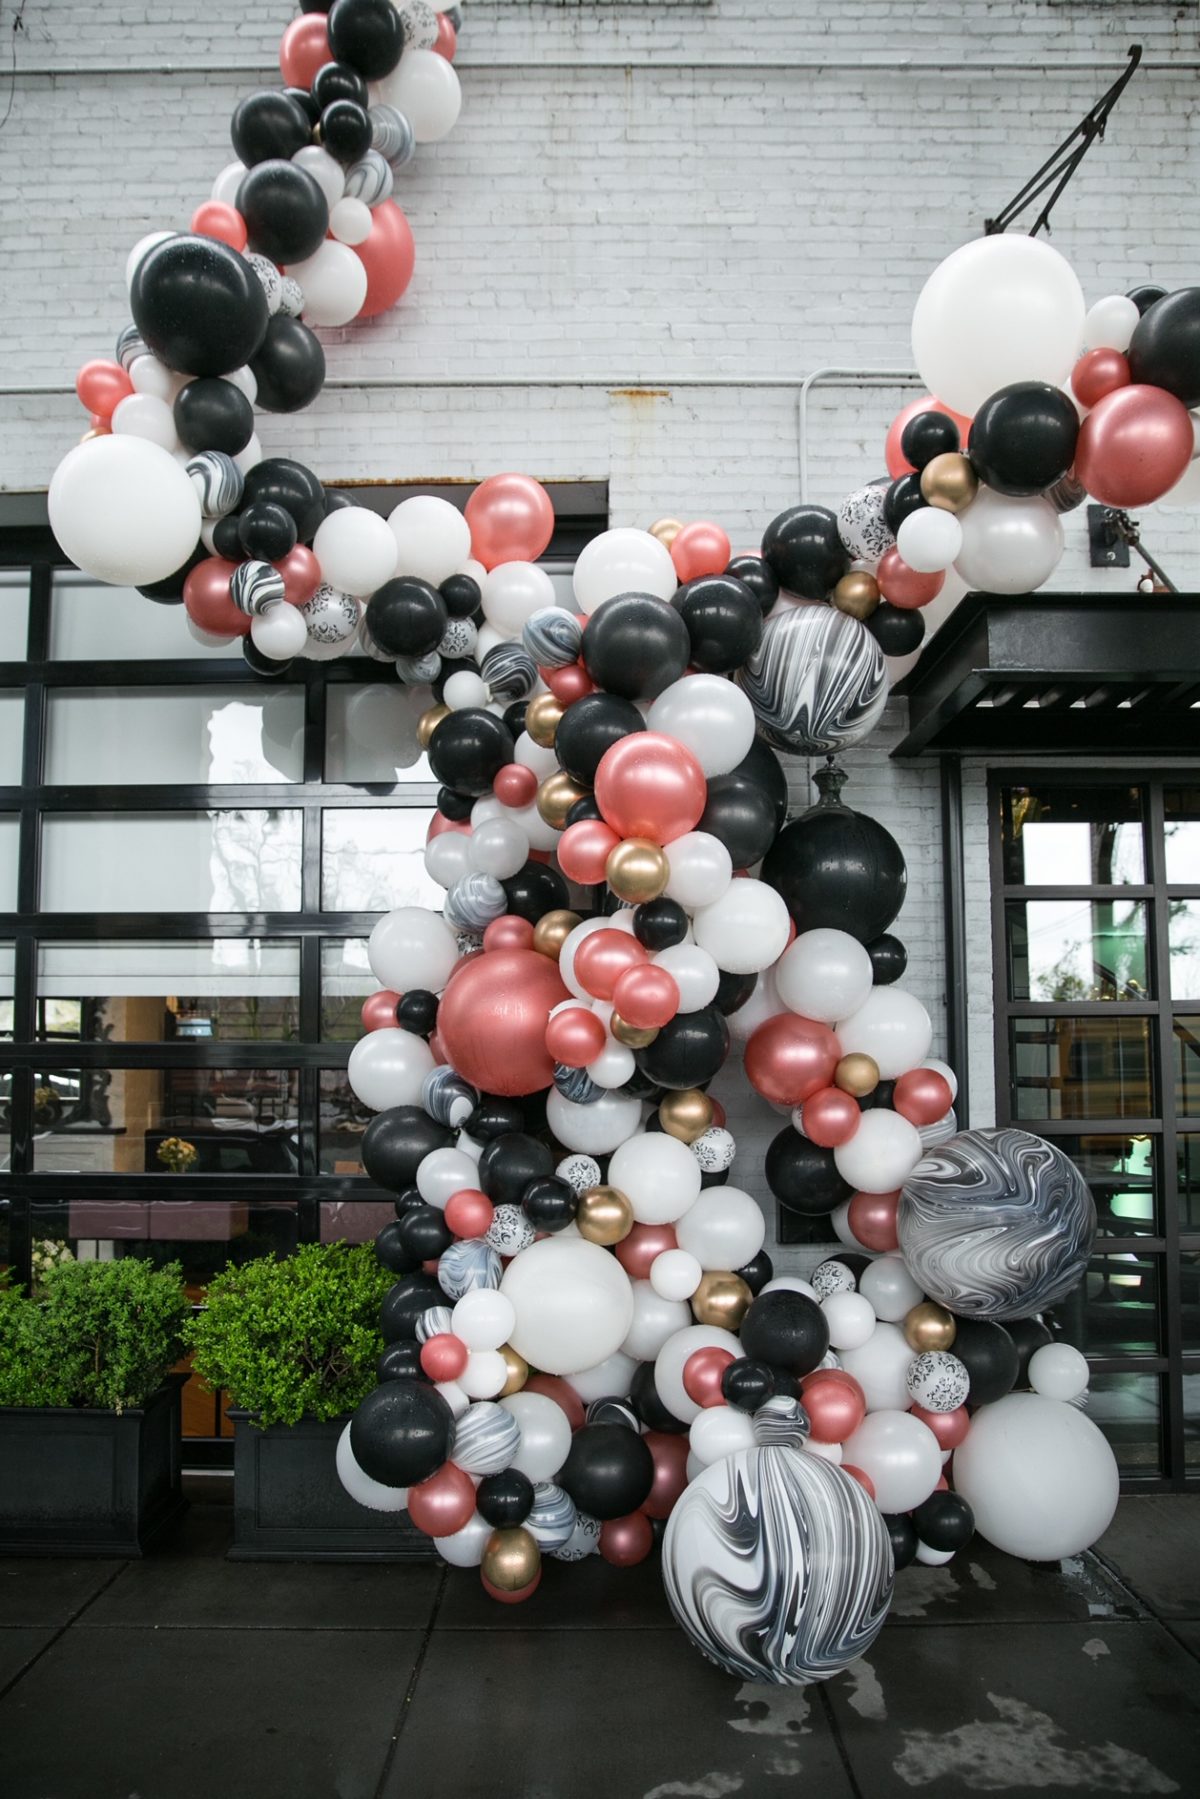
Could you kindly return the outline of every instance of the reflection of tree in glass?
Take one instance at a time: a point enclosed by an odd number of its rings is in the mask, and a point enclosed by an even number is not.
[[[295,906],[301,851],[301,815],[298,811],[246,812],[231,810],[210,813],[211,841],[210,859],[211,909],[215,911],[293,910]]]

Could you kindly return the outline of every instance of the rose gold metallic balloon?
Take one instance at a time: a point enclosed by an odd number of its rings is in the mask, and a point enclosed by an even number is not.
[[[608,1027],[615,1040],[632,1049],[645,1048],[656,1039],[659,1033],[658,1027],[650,1028],[641,1028],[631,1025],[614,1010],[609,1016]]]
[[[707,802],[707,783],[699,762],[682,743],[657,731],[632,732],[609,747],[601,759],[596,773],[595,798],[605,819],[623,838],[639,838],[666,845],[695,828]]]
[[[683,528],[682,521],[671,518],[664,518],[657,521],[649,527],[649,533],[653,536],[669,550],[675,538]]]
[[[183,585],[183,602],[187,614],[199,628],[216,635],[232,636],[248,634],[251,619],[235,605],[231,597],[230,582],[238,564],[220,557],[213,556],[204,559],[191,569]]]
[[[313,551],[303,544],[296,544],[291,551],[276,561],[274,566],[283,577],[285,585],[285,601],[298,606],[307,603],[315,594],[323,579],[319,562]]]
[[[600,1553],[607,1562],[618,1567],[629,1567],[644,1561],[652,1551],[654,1540],[652,1525],[644,1512],[638,1511],[621,1518],[607,1520],[602,1523],[600,1533]]]
[[[956,1320],[948,1310],[935,1302],[926,1300],[912,1307],[904,1318],[902,1326],[907,1343],[918,1353],[950,1350],[956,1335]]]
[[[562,1377],[539,1373],[531,1374],[526,1383],[526,1391],[539,1394],[554,1401],[565,1414],[573,1432],[581,1428],[585,1421],[585,1408],[578,1395]]]
[[[581,1004],[564,1008],[549,1018],[546,1033],[546,1047],[555,1062],[569,1068],[583,1068],[601,1054],[607,1041],[607,1032],[603,1020],[591,1009]]]
[[[449,1460],[426,1480],[409,1488],[407,1510],[414,1525],[431,1537],[447,1536],[463,1528],[475,1512],[475,1488],[470,1476]]]
[[[680,996],[678,984],[668,970],[650,962],[625,970],[618,980],[612,997],[626,1023],[641,1029],[659,1029],[671,1021],[678,1011]]]
[[[1195,444],[1192,421],[1182,402],[1164,390],[1140,383],[1119,387],[1099,400],[1080,426],[1073,471],[1095,501],[1119,508],[1148,505],[1165,496],[1187,470]]]
[[[879,1083],[880,1075],[878,1065],[872,1057],[861,1052],[854,1052],[841,1058],[834,1069],[834,1084],[843,1091],[855,1098],[863,1098],[870,1094]]]
[[[582,819],[566,826],[556,851],[560,867],[568,879],[583,885],[594,885],[604,880],[607,857],[621,841],[616,832],[601,819]]]
[[[802,1104],[810,1095],[830,1084],[841,1053],[837,1040],[830,1026],[786,1011],[764,1022],[752,1033],[745,1047],[745,1070],[751,1084],[761,1096],[774,1103],[790,1106]]]
[[[714,1103],[706,1093],[699,1089],[675,1090],[664,1094],[658,1109],[659,1119],[665,1133],[689,1145],[713,1125]]]
[[[492,1201],[478,1188],[464,1188],[450,1196],[444,1210],[445,1225],[459,1238],[475,1238],[484,1236],[494,1218],[494,1207]]]
[[[538,786],[537,776],[530,767],[513,762],[498,770],[493,782],[493,794],[506,806],[512,808],[523,808],[534,801]]]
[[[619,976],[630,968],[646,962],[647,953],[644,947],[631,933],[611,927],[605,927],[589,933],[578,942],[574,955],[574,977],[593,998],[611,1002]]]
[[[847,1223],[855,1239],[866,1248],[883,1253],[898,1249],[897,1219],[899,1195],[898,1191],[886,1194],[855,1193],[848,1204]]]
[[[956,513],[963,511],[978,494],[979,481],[971,462],[962,453],[948,452],[932,458],[922,471],[920,483],[922,495],[930,505]]]
[[[1092,409],[1108,394],[1123,386],[1130,384],[1131,374],[1128,358],[1121,352],[1110,347],[1097,347],[1081,356],[1074,366],[1070,379],[1072,390],[1082,406]]]
[[[606,857],[604,873],[607,883],[617,897],[633,905],[643,904],[661,896],[670,877],[669,863],[663,851],[658,845],[643,838],[631,837],[617,844]]]
[[[508,1371],[505,1383],[498,1397],[502,1398],[522,1390],[529,1380],[529,1364],[509,1344],[501,1345],[499,1352]]]
[[[486,1543],[481,1562],[481,1570],[484,1577],[503,1592],[513,1593],[529,1586],[540,1571],[541,1560],[539,1547],[533,1536],[521,1526],[495,1530]]]
[[[616,1246],[616,1258],[632,1280],[648,1280],[652,1263],[660,1253],[679,1247],[673,1226],[635,1223],[629,1235]]]
[[[549,689],[564,706],[568,707],[578,699],[598,689],[581,663],[575,662],[557,669],[549,668],[540,671]]]
[[[866,620],[878,607],[881,597],[878,586],[873,576],[864,571],[852,571],[838,580],[831,597],[833,606],[838,610],[861,621]]]
[[[598,1186],[587,1191],[581,1196],[575,1221],[579,1234],[587,1240],[605,1247],[613,1246],[627,1237],[634,1224],[632,1204],[625,1194],[610,1186]]]
[[[927,1426],[936,1437],[941,1450],[954,1450],[964,1441],[970,1430],[971,1417],[965,1405],[945,1413],[934,1413],[914,1404],[909,1409],[914,1417]]]
[[[858,1129],[862,1114],[855,1098],[837,1086],[829,1086],[818,1090],[803,1101],[802,1112],[803,1134],[820,1147],[834,1148],[850,1141]]]
[[[706,1271],[689,1302],[697,1324],[717,1327],[733,1332],[737,1331],[753,1299],[752,1291],[744,1279],[731,1271]]]
[[[543,915],[534,928],[532,946],[537,953],[556,961],[559,957],[563,944],[573,928],[581,922],[579,914],[566,909],[557,909]]]
[[[874,1482],[862,1469],[850,1464],[843,1462],[840,1467],[844,1474],[858,1481],[873,1501],[876,1495]]]
[[[644,1433],[643,1442],[650,1451],[654,1464],[654,1478],[650,1493],[642,1508],[650,1519],[666,1519],[687,1485],[687,1463],[689,1452],[689,1444],[687,1435],[650,1430]]]
[[[946,1115],[953,1102],[953,1093],[944,1076],[934,1069],[919,1067],[908,1071],[897,1079],[893,1099],[893,1109],[919,1127],[936,1123]]]
[[[589,797],[588,789],[572,779],[565,771],[560,770],[545,778],[539,786],[536,798],[537,810],[546,823],[556,830],[564,830],[568,812],[579,800]]]
[[[550,542],[554,527],[554,506],[545,488],[531,477],[516,473],[503,473],[486,478],[472,493],[463,511],[471,531],[471,554],[489,570],[500,564],[512,561],[536,562]]]
[[[565,710],[563,704],[552,694],[539,694],[528,703],[525,715],[525,729],[534,741],[543,747],[551,747],[554,742],[558,726]]]
[[[427,749],[434,732],[443,719],[450,715],[450,708],[442,703],[427,709],[418,719],[417,728],[418,742],[423,749]]]
[[[718,525],[710,521],[696,521],[686,524],[675,535],[669,548],[680,584],[723,572],[732,557],[732,547],[727,533]]]
[[[681,1377],[685,1391],[692,1402],[705,1408],[726,1403],[721,1386],[724,1371],[736,1358],[729,1350],[711,1344],[694,1351],[685,1362]]]
[[[866,1401],[861,1386],[850,1377],[831,1381],[827,1376],[845,1371],[816,1371],[806,1378],[802,1387],[802,1403],[810,1419],[812,1437],[817,1442],[842,1443],[859,1427],[866,1414]]]
[[[483,933],[483,945],[485,952],[514,949],[531,949],[534,945],[534,927],[528,920],[517,915],[506,914],[489,922]]]
[[[382,989],[364,999],[361,1010],[361,1019],[364,1030],[368,1032],[384,1028],[390,1028],[396,1025],[396,1007],[401,996],[390,990]]]
[[[546,1046],[546,1030],[552,1008],[570,997],[554,962],[529,949],[485,953],[466,965],[461,963],[440,1000],[437,1032],[447,1058],[464,1078],[482,1091],[505,1096],[523,1096],[550,1086],[554,1064]]]

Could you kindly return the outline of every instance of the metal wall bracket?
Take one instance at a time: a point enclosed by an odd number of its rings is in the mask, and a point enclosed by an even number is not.
[[[1117,530],[1114,512],[1111,508],[1098,504],[1088,504],[1087,511],[1090,564],[1092,568],[1126,568],[1130,566],[1130,553],[1128,543]]]

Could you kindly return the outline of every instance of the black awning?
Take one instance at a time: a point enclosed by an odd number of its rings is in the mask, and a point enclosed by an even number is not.
[[[909,731],[893,754],[1036,752],[1075,755],[1121,752],[1143,754],[1200,754],[1200,594],[1103,594],[1038,592],[1020,597],[975,593],[966,596],[925,648],[918,664],[895,690],[909,700]]]

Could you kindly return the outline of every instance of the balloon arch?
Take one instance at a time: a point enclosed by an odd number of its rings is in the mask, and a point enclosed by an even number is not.
[[[63,549],[84,571],[176,605],[202,642],[234,641],[263,676],[285,673],[293,658],[368,653],[411,688],[439,794],[425,865],[447,892],[442,914],[404,906],[380,919],[369,944],[375,977],[348,1078],[373,1117],[362,1142],[366,1171],[397,1200],[376,1247],[396,1280],[383,1305],[379,1384],[347,1424],[336,1457],[343,1484],[367,1507],[406,1512],[451,1565],[475,1567],[496,1599],[521,1602],[537,1588],[543,1558],[639,1563],[661,1542],[666,1590],[679,1623],[705,1654],[738,1676],[796,1684],[828,1677],[869,1646],[885,1618],[897,1567],[947,1561],[975,1530],[1014,1555],[1047,1560],[1080,1551],[1107,1526],[1117,1499],[1117,1468],[1103,1436],[1078,1408],[1088,1367],[1040,1317],[1082,1277],[1096,1225],[1090,1190],[1060,1151],[1020,1129],[958,1131],[953,1071],[932,1056],[929,1013],[902,985],[906,950],[890,931],[906,887],[902,848],[882,825],[843,804],[836,755],[867,737],[887,702],[889,658],[913,651],[948,572],[989,591],[1026,592],[1050,577],[1062,551],[1061,514],[1087,497],[1131,506],[1200,489],[1191,407],[1200,405],[1200,289],[1105,296],[1088,309],[1069,263],[1044,241],[996,236],[962,246],[930,275],[913,314],[914,359],[930,391],[894,420],[883,452],[887,470],[830,509],[798,504],[768,523],[758,553],[736,555],[720,524],[698,521],[606,530],[576,560],[571,610],[538,565],[554,526],[549,496],[519,473],[485,479],[461,512],[436,497],[409,498],[384,519],[259,444],[254,409],[293,412],[317,398],[326,366],[317,332],[394,305],[412,275],[413,243],[394,185],[415,148],[446,135],[461,104],[453,57],[461,9],[436,14],[423,0],[337,0],[294,19],[279,48],[284,87],[244,98],[231,121],[235,156],[184,230],[153,233],[128,258],[130,314],[114,359],[87,363],[76,384],[92,426],[50,482],[50,519]],[[771,1193],[794,1214],[830,1218],[840,1246],[805,1279],[773,1275],[760,1205],[731,1179],[737,1147],[710,1087],[736,1039],[753,1088],[783,1115],[764,1167]],[[790,821],[779,752],[829,756],[816,806]]]

